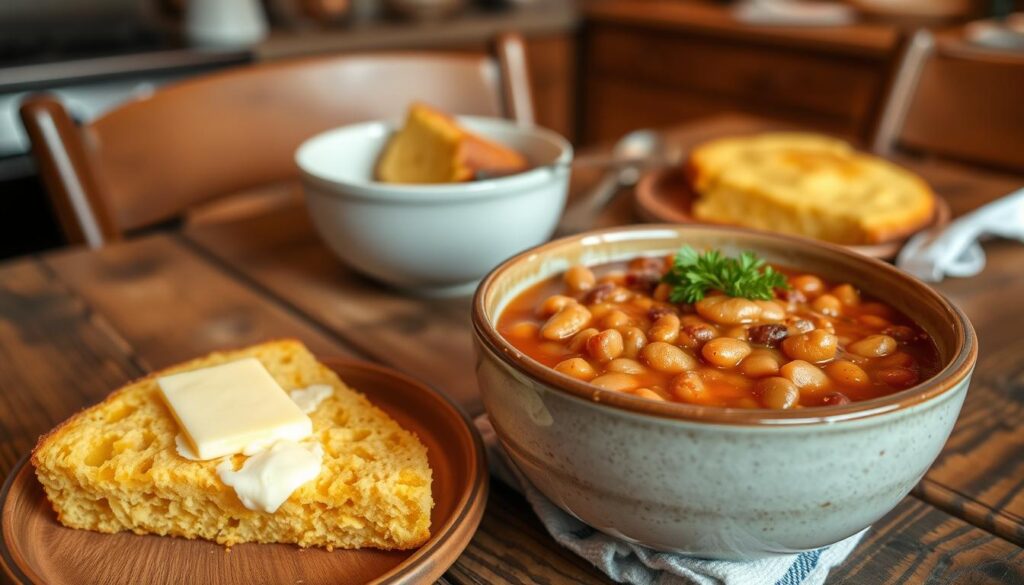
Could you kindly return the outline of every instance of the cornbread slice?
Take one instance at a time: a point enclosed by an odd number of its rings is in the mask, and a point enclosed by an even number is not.
[[[754,228],[803,235],[841,244],[871,244],[894,240],[916,231],[931,221],[935,211],[935,196],[926,183],[918,176],[883,159],[859,152],[844,141],[809,133],[769,133],[753,136],[725,138],[704,143],[692,151],[687,166],[692,186],[698,197],[693,206],[693,215],[700,220],[741,225]]]
[[[389,140],[378,162],[377,169],[377,178],[383,182],[419,184],[462,182],[472,180],[478,171],[486,171],[498,175],[515,173],[526,169],[527,163],[524,157],[517,151],[474,134],[460,127],[453,118],[424,104],[416,103],[410,107],[404,127]]]
[[[248,542],[296,543],[302,547],[408,549],[424,543],[429,537],[432,474],[425,449],[416,436],[401,427],[359,393],[351,389],[297,341],[281,340],[234,351],[215,353],[154,374],[119,389],[102,402],[75,415],[40,440],[32,455],[32,463],[60,522],[69,527],[111,533],[125,530],[211,540],[226,545]],[[181,430],[159,394],[156,376],[219,364],[251,356],[258,358],[285,391],[328,383],[335,390],[311,415],[314,432],[325,452],[321,471],[316,479],[303,485],[273,514],[245,509],[232,489],[223,484],[215,471],[219,460],[189,461],[177,454],[174,438]],[[235,454],[236,469],[245,457]]]

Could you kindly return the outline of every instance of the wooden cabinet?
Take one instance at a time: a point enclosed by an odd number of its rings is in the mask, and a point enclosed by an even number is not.
[[[572,140],[576,137],[575,130],[574,107],[576,96],[575,88],[577,55],[575,37],[570,34],[559,34],[545,36],[527,37],[525,41],[537,124],[551,129]]]
[[[580,128],[584,142],[611,140],[632,129],[649,126],[658,127],[726,111],[745,111],[865,139],[874,121],[899,52],[900,33],[888,25],[861,25],[833,28],[754,27],[740,24],[721,6],[672,0],[630,1],[611,0],[587,5],[582,42],[583,63]]]

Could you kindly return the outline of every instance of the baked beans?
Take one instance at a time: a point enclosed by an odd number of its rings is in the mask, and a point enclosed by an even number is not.
[[[786,278],[789,290],[775,290],[775,300],[733,298],[713,291],[694,303],[671,303],[671,286],[660,280],[669,267],[669,258],[639,258],[633,261],[593,267],[574,266],[563,274],[536,285],[512,301],[499,319],[498,331],[523,353],[564,375],[609,390],[655,400],[668,400],[724,407],[785,409],[842,404],[869,399],[904,390],[938,371],[938,354],[930,338],[908,318],[848,283],[832,283],[819,276],[775,266]]]

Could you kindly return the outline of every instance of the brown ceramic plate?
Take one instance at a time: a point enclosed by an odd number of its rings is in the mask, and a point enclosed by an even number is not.
[[[426,446],[433,473],[434,508],[432,514],[431,539],[417,550],[405,551],[301,549],[289,544],[242,544],[230,549],[205,541],[127,533],[109,535],[66,528],[59,524],[26,458],[21,459],[0,491],[0,556],[7,574],[17,583],[61,584],[98,583],[110,584],[253,583],[354,584],[358,583],[405,584],[433,582],[439,578],[467,546],[481,520],[488,489],[482,442],[464,415],[446,398],[404,375],[375,365],[330,358],[324,362],[407,429],[416,433]]]
[[[636,188],[636,209],[640,217],[647,221],[677,223],[704,223],[691,216],[691,206],[694,195],[682,170],[678,168],[665,168],[652,171],[642,177]],[[888,260],[895,258],[908,238],[872,245],[857,245],[845,246],[851,250],[872,257]],[[930,224],[921,229],[947,225],[951,216],[950,208],[943,198],[936,196],[936,214]]]

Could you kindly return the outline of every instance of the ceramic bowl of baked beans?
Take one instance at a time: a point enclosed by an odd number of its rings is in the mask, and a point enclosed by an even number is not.
[[[645,225],[585,233],[539,246],[502,263],[479,284],[472,309],[482,400],[500,440],[517,467],[558,506],[600,531],[662,550],[720,559],[760,558],[820,548],[858,533],[890,511],[922,477],[938,455],[959,414],[977,356],[976,334],[964,314],[934,290],[887,264],[821,242],[726,227]]]

